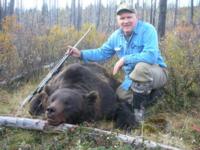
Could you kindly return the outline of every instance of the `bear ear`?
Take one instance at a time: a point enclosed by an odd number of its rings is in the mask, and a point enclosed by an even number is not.
[[[51,91],[52,91],[49,85],[46,85],[44,88],[45,93],[49,96],[51,95]]]
[[[45,112],[47,100],[48,99],[48,95],[44,92],[42,90],[42,92],[36,95],[35,96],[30,103],[29,109],[29,113],[32,115],[40,115]]]
[[[48,99],[49,97],[47,93],[45,92],[41,92],[42,100],[42,104],[45,109],[46,109],[48,103]]]
[[[89,92],[88,94],[84,95],[84,97],[87,101],[89,104],[94,104],[99,96],[98,92],[94,91]]]

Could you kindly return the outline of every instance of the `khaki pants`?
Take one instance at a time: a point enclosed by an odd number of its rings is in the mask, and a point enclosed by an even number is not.
[[[116,92],[119,98],[123,100],[127,100],[130,104],[132,102],[133,96],[133,92],[141,93],[145,93],[149,94],[152,89],[157,89],[162,87],[166,84],[168,76],[167,69],[165,68],[163,68],[158,65],[152,65],[142,62],[141,62],[137,64],[136,65],[134,69],[130,74],[129,76],[133,81],[133,85],[131,86],[131,90],[127,91],[124,90],[119,87]]]

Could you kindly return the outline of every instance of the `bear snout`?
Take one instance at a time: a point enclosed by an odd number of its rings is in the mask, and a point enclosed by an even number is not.
[[[46,115],[48,123],[48,124],[53,125],[55,126],[65,122],[66,119],[64,113],[63,109],[58,109],[60,108],[55,107],[55,105],[52,106],[51,104],[48,108],[47,106],[46,113]]]
[[[48,117],[53,115],[54,113],[55,115],[56,109],[55,107],[49,107],[46,109],[47,115]]]

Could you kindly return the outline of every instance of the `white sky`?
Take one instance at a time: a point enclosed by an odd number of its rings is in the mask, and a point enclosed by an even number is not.
[[[37,8],[41,9],[43,1],[44,0],[15,0],[16,4],[15,6],[17,7],[18,4],[19,6],[19,2],[22,1],[23,1],[23,8],[29,9],[30,8]],[[64,8],[66,7],[66,3],[70,4],[71,0],[57,0],[58,2],[58,7],[60,8]],[[179,6],[189,6],[190,0],[179,0]],[[82,0],[82,3],[83,7],[84,7],[92,3],[94,3],[94,0]],[[168,0],[168,3],[172,3],[176,1],[174,0]],[[107,0],[102,0],[102,3],[105,4],[106,4]],[[46,0],[46,2],[50,2],[49,1],[53,2],[55,0]],[[146,2],[150,2],[152,0],[146,0]],[[194,4],[196,2],[198,2],[198,0],[194,0]],[[122,0],[117,0],[119,4],[119,2]],[[139,1],[142,2],[141,0]]]

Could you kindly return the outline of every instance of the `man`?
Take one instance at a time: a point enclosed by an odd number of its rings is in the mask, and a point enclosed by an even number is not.
[[[79,58],[85,62],[92,61],[96,62],[106,60],[110,58],[116,53],[119,59],[116,63],[113,69],[113,76],[122,68],[123,68],[125,75],[124,80],[120,86],[117,90],[117,94],[119,98],[123,100],[127,100],[133,107],[135,116],[137,121],[139,122],[143,120],[144,108],[146,104],[150,103],[152,99],[151,95],[153,90],[163,87],[167,80],[166,65],[161,55],[160,51],[158,47],[158,42],[157,33],[154,27],[148,23],[138,20],[136,14],[136,10],[131,8],[127,3],[121,3],[117,10],[117,22],[119,27],[108,39],[100,48],[79,51],[79,50],[70,46],[68,52],[73,56]]]

